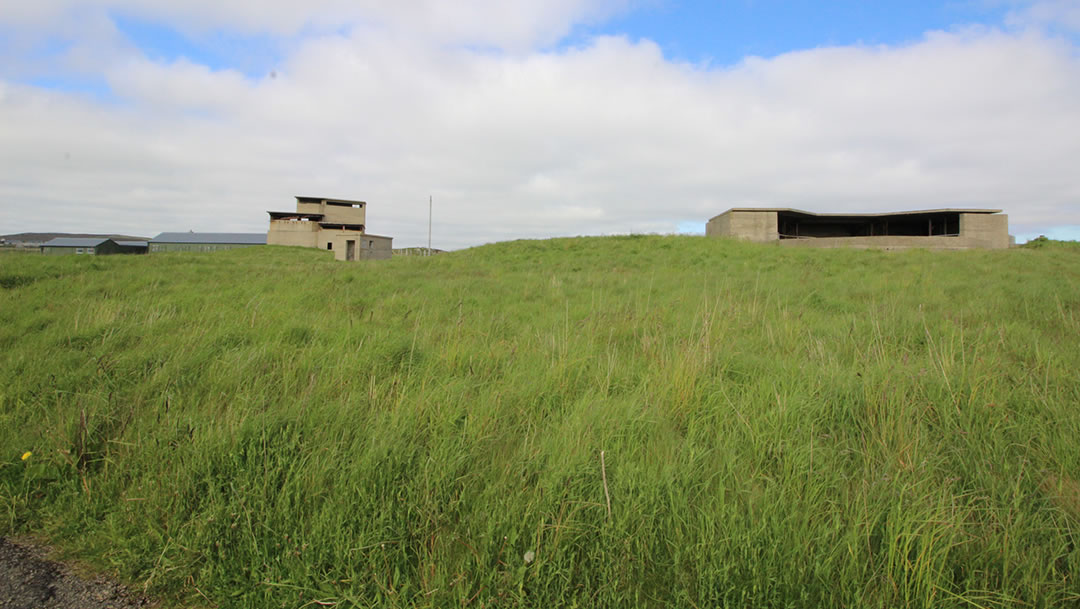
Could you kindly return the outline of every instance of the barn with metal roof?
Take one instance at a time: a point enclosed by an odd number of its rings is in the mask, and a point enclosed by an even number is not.
[[[150,253],[167,252],[207,252],[263,245],[266,245],[266,233],[223,233],[168,232],[162,233],[150,240],[149,249]]]
[[[62,237],[49,240],[41,246],[41,253],[48,255],[98,255],[121,254],[132,254],[147,253],[147,241],[118,241],[105,237],[80,238]]]

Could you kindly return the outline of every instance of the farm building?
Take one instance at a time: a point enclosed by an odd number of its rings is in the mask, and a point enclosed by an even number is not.
[[[150,253],[169,252],[207,252],[262,245],[266,245],[266,235],[262,233],[197,233],[193,232],[181,233],[162,233],[152,239],[149,244]]]
[[[270,224],[266,239],[267,244],[309,247],[332,251],[337,260],[387,259],[392,256],[392,238],[366,233],[366,203],[362,201],[296,196],[296,212],[269,211]]]
[[[929,249],[1001,249],[1010,247],[1011,239],[1008,233],[1008,216],[995,209],[942,209],[881,213],[853,214],[816,213],[787,208],[733,208],[710,219],[706,226],[706,235],[717,237],[730,237],[759,242],[776,241],[785,246],[877,248],[890,249],[924,248]]]
[[[41,244],[41,253],[48,255],[97,255],[120,254],[139,254],[146,253],[148,245],[146,241],[114,240],[110,238],[96,237],[94,238],[56,238]]]
[[[129,248],[129,253],[134,253],[143,254],[148,253],[149,245],[149,240],[132,240],[112,239],[122,248]]]

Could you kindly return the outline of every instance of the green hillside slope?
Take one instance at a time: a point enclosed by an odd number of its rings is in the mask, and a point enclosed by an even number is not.
[[[1050,247],[989,252],[795,250],[701,238],[633,236],[502,243],[444,255],[355,264],[334,263],[324,252],[269,247],[205,254],[88,258],[8,257],[0,268],[0,532],[34,532],[176,603],[228,607],[1058,607],[1080,605],[1080,249]]]

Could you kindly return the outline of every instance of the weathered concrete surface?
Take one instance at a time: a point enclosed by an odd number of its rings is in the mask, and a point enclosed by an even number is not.
[[[318,247],[318,239],[320,228],[318,222],[283,219],[278,220],[271,220],[267,238],[267,245],[278,245],[312,247]]]
[[[298,213],[317,214],[323,215],[323,222],[346,224],[366,224],[366,204],[358,201],[352,202],[355,206],[336,205],[328,202],[341,201],[334,199],[326,199],[316,202],[304,199],[298,199],[297,208]]]
[[[383,236],[344,230],[323,229],[319,236],[321,248],[333,250],[336,260],[346,261],[349,249],[348,241],[353,241],[354,260],[377,259],[388,259],[392,257],[392,238]],[[325,243],[331,243],[333,247],[327,248]]]
[[[127,589],[104,576],[82,577],[74,573],[68,566],[46,559],[46,548],[0,537],[0,609],[134,609],[154,606],[150,600]]]
[[[995,249],[1004,249],[1010,247],[1010,240],[1008,232],[1008,216],[1004,214],[974,214],[966,213],[960,215],[960,236],[969,242],[969,247]]]
[[[760,242],[774,241],[780,239],[777,227],[777,212],[769,210],[743,211],[722,214],[711,219],[706,226],[706,236],[730,236],[749,241]]]

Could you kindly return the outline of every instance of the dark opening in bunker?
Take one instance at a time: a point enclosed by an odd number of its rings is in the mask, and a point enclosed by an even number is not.
[[[924,213],[851,216],[838,214],[832,215],[817,215],[801,213],[796,211],[779,211],[777,215],[778,231],[780,239],[898,236],[960,236],[960,214],[956,212],[928,212]]]

